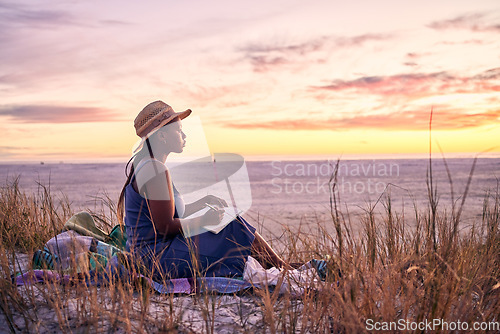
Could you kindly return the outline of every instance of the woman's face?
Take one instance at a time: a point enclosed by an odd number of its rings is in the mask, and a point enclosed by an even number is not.
[[[182,124],[180,120],[178,120],[165,125],[162,129],[158,130],[161,131],[160,138],[163,142],[167,151],[177,153],[182,153],[186,142],[185,140],[186,136],[182,130]]]

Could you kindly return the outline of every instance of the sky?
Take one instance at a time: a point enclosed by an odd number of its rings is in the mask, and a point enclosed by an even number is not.
[[[133,126],[134,117],[149,102],[163,100],[179,111],[189,108],[201,120],[209,151],[239,153],[246,157],[296,155],[325,156],[425,154],[429,152],[429,124],[432,110],[431,149],[451,156],[463,154],[500,156],[500,4],[497,0],[409,1],[164,1],[0,1],[0,162],[18,160],[49,161],[127,159],[137,139]]]

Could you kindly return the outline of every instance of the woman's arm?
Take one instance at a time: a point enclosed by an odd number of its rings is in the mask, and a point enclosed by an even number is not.
[[[148,180],[140,190],[140,192],[146,199],[147,206],[157,234],[172,236],[182,233],[187,229],[192,233],[199,231],[202,226],[209,225],[218,224],[222,218],[223,210],[210,210],[202,216],[190,219],[184,219],[174,218],[175,210],[175,205],[173,192],[173,188],[169,171],[165,169],[164,173],[160,173]],[[196,205],[200,205],[203,201],[203,206],[207,201],[212,199],[202,198]]]
[[[192,203],[188,204],[186,204],[185,209],[184,216],[186,217],[206,207],[206,204],[213,205],[219,207],[227,207],[227,204],[225,200],[221,198],[219,198],[213,195],[208,195]]]
[[[165,235],[176,235],[182,231],[179,219],[174,217],[175,207],[172,184],[169,171],[162,166],[159,162],[153,161],[150,166],[145,166],[138,177],[138,191],[146,200],[147,209],[153,222],[156,232]]]
[[[170,216],[167,212],[166,208],[169,204],[170,201],[147,200],[149,211],[155,227],[156,233],[168,236],[174,236],[178,234],[183,234],[187,236],[195,235],[201,233],[206,232],[206,230],[202,230],[202,227],[208,225],[216,225],[223,219],[224,210],[208,210],[203,216],[187,219],[172,218],[168,219]]]

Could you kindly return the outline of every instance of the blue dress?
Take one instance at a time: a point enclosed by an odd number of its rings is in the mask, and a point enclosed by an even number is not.
[[[125,222],[127,237],[127,250],[131,252],[136,260],[142,261],[142,265],[151,273],[155,279],[192,277],[200,275],[206,276],[229,277],[242,276],[246,261],[251,252],[251,248],[255,235],[255,228],[240,217],[234,220],[218,233],[206,232],[192,237],[186,238],[181,234],[173,236],[163,236],[156,233],[149,212],[145,198],[135,191],[131,183],[126,186],[125,193]],[[174,200],[180,196],[174,186]],[[185,211],[176,209],[174,218],[178,218],[178,211]]]

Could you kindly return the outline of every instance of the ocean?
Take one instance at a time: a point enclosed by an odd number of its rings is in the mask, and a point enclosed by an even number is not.
[[[336,160],[276,160],[272,161],[246,161],[251,199],[251,206],[243,216],[265,233],[277,235],[286,227],[293,230],[301,226],[302,230],[316,226],[319,222],[331,226],[330,209],[331,179],[336,167]],[[344,160],[339,162],[335,187],[340,210],[350,217],[354,229],[361,228],[358,216],[372,207],[378,215],[383,213],[389,196],[393,211],[405,216],[411,222],[415,208],[420,211],[426,210],[428,201],[427,180],[430,162],[426,159],[380,159],[376,160]],[[18,176],[21,189],[34,194],[42,190],[40,184],[49,188],[52,195],[60,199],[66,197],[75,213],[81,210],[98,210],[103,207],[102,198],[108,197],[116,202],[125,179],[125,163],[83,163],[7,164],[0,164],[1,184],[6,184]],[[433,159],[432,164],[433,182],[437,188],[440,209],[451,212],[453,200],[458,208],[462,202],[474,159],[464,158],[446,159],[447,169],[442,159]],[[485,197],[488,192],[495,194],[499,186],[500,172],[500,158],[478,158],[474,169],[462,215],[461,228],[467,228],[474,222],[480,222]]]

